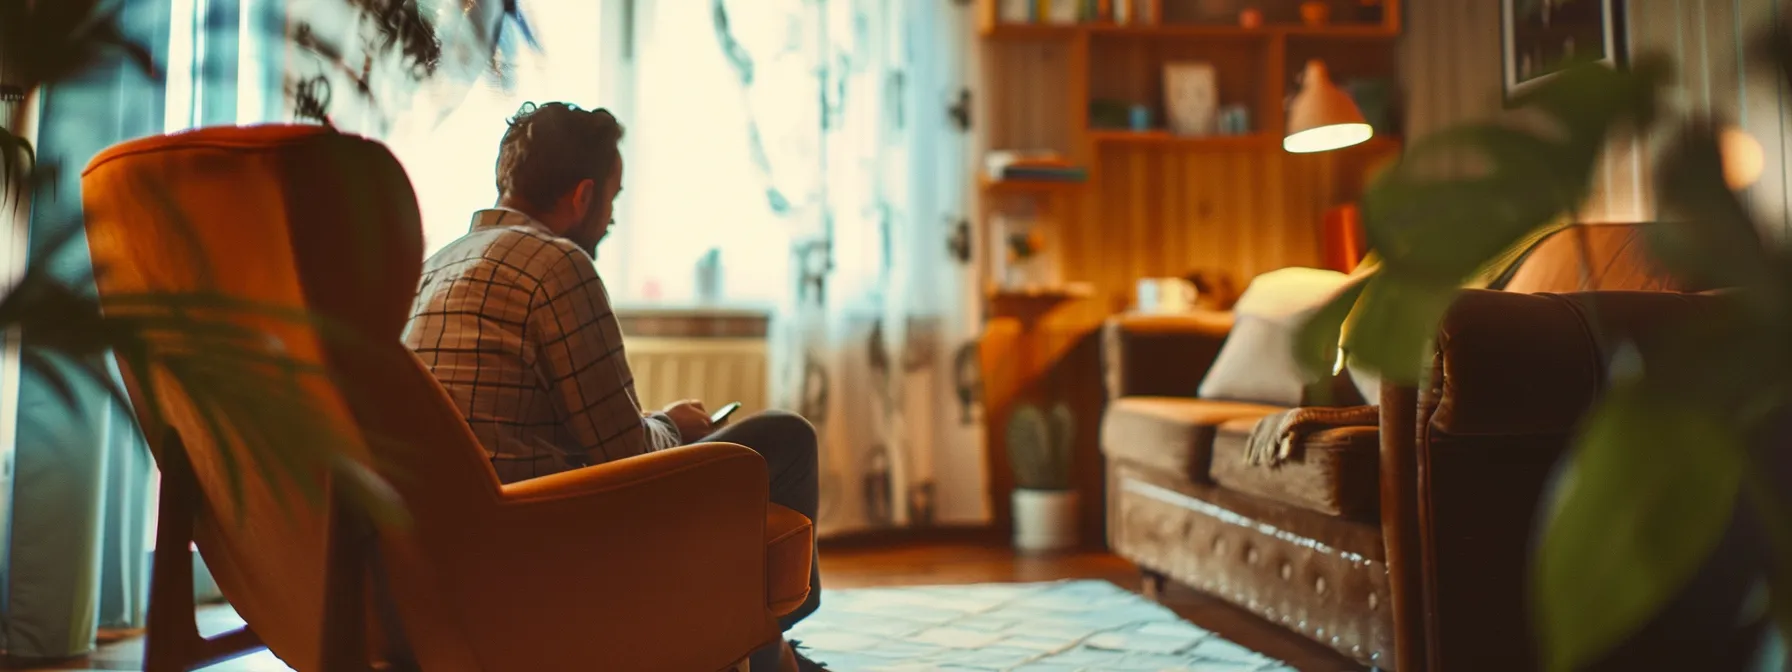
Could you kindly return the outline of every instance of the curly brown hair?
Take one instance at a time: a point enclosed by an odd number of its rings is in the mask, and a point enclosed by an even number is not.
[[[549,208],[584,179],[591,179],[600,185],[605,184],[620,162],[619,143],[624,131],[616,118],[605,109],[584,110],[575,105],[561,102],[537,104],[531,102],[524,104],[514,116],[507,120],[508,127],[501,141],[496,167],[496,185],[501,197],[513,197],[537,208]]]

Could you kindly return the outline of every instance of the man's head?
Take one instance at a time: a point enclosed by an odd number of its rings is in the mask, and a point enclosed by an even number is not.
[[[565,103],[556,102],[543,104],[526,103],[510,121],[503,137],[495,171],[500,205],[524,212],[595,255],[595,249],[611,226],[613,201],[621,188],[622,162],[618,145],[624,130],[608,111],[601,109],[587,111]]]

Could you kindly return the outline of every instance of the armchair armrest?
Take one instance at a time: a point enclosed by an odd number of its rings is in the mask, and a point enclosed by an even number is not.
[[[1182,315],[1121,315],[1108,319],[1102,329],[1104,383],[1109,399],[1127,396],[1170,396],[1195,397],[1202,380],[1213,363],[1233,324],[1233,315],[1226,312],[1203,311]]]
[[[719,670],[779,635],[775,617],[768,605],[765,532],[768,502],[767,470],[762,457],[747,448],[730,444],[701,444],[662,451],[504,486],[498,504],[483,520],[471,521],[466,538],[474,540],[459,557],[443,561],[456,575],[487,578],[455,582],[465,590],[458,600],[493,615],[481,628],[518,628],[514,636],[492,637],[489,641],[517,643],[497,667],[512,669],[557,669],[582,661],[567,660],[569,652],[584,651],[590,664],[607,669],[654,670]]]

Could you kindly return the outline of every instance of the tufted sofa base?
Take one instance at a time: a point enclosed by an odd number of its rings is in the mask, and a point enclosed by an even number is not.
[[[1394,628],[1389,579],[1379,526],[1325,515],[1255,498],[1124,461],[1109,460],[1109,536],[1114,551],[1143,568],[1229,602],[1368,665],[1391,670],[1394,660]]]

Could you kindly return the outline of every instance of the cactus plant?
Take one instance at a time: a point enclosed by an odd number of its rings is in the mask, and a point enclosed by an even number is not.
[[[1074,430],[1074,418],[1068,407],[1059,403],[1048,413],[1031,404],[1018,407],[1009,420],[1006,436],[1008,450],[1017,488],[1033,490],[1069,491]]]

